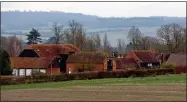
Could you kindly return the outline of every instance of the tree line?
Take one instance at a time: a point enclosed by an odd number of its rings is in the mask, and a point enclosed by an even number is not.
[[[113,47],[108,39],[106,32],[102,40],[100,36],[99,33],[86,35],[86,30],[80,23],[73,20],[68,22],[68,28],[65,28],[57,22],[54,23],[52,27],[53,37],[51,37],[54,42],[52,43],[57,44],[72,44],[76,46],[82,51],[86,51],[90,52],[97,51],[102,51],[110,53],[113,52],[125,53],[131,50],[146,50],[155,49],[161,52],[172,52],[170,53],[185,52],[186,50],[186,28],[181,27],[179,24],[171,23],[172,24],[162,25],[157,31],[157,35],[156,37],[144,36],[138,28],[139,27],[132,26],[128,33],[128,37],[129,43],[125,44],[125,38],[119,38],[117,41],[117,46]],[[24,49],[24,41],[19,38],[15,36],[11,36],[9,37],[1,37],[1,48],[8,52],[9,56],[18,56],[20,52]],[[42,39],[40,38],[41,36],[38,30],[37,30],[33,28],[32,29],[26,36],[27,36],[27,40],[26,44],[35,44],[42,43]]]
[[[124,54],[132,50],[146,50],[155,49],[159,51],[160,52],[169,52],[171,53],[186,52],[186,28],[181,27],[179,24],[171,23],[172,24],[162,25],[157,31],[157,37],[144,36],[138,28],[134,26],[130,29],[128,33],[128,37],[129,43],[125,45],[125,41],[122,37],[117,40],[117,46],[113,47],[111,45],[110,40],[109,42],[106,32],[103,39],[102,40],[99,34],[88,35],[87,36],[85,32],[86,30],[80,23],[73,20],[69,22],[68,28],[64,28],[63,25],[58,24],[58,22],[55,22],[52,27],[54,44],[72,44],[76,46],[82,51],[92,52],[97,51],[102,51],[107,52],[110,56],[113,52],[117,52],[121,54]],[[4,37],[1,36],[1,67],[1,74],[6,72],[7,71],[2,68],[6,68],[6,67],[10,69],[10,65],[6,65],[6,63],[10,62],[9,57],[10,56],[18,56],[20,53],[24,48],[24,41],[17,37],[16,36]],[[26,44],[37,44],[42,43],[41,35],[40,35],[39,31],[33,28],[32,29],[26,36],[27,36],[27,40]]]

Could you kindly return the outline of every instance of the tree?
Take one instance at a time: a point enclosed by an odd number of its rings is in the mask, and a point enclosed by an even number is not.
[[[81,49],[79,50],[83,50],[86,43],[86,38],[85,31],[82,25],[79,23],[73,20],[71,21],[69,21],[69,28],[64,31],[66,42],[67,43],[75,45],[79,48]]]
[[[52,31],[53,31],[55,38],[55,44],[60,44],[60,41],[63,36],[62,32],[63,28],[63,26],[62,25],[58,25],[58,23],[56,22],[54,22]]]
[[[86,39],[86,35],[84,30],[81,24],[78,24],[77,30],[75,34],[76,35],[72,35],[75,36],[75,45],[81,50],[83,50],[85,45]]]
[[[162,27],[157,30],[157,36],[161,39],[159,40],[163,40],[167,47],[170,52],[180,52],[180,46],[183,46],[181,45],[185,42],[183,41],[187,38],[184,38],[184,34],[185,36],[183,28],[178,24],[173,23],[171,24],[160,26]]]
[[[112,48],[108,40],[107,34],[105,32],[105,35],[103,39],[103,50],[106,52],[111,53],[113,49]]]
[[[32,29],[27,36],[27,40],[28,40],[27,44],[37,44],[42,42],[42,39],[38,37],[40,37],[41,36],[39,32],[37,32],[39,31],[33,28]]]
[[[18,56],[23,49],[23,44],[24,44],[23,40],[19,39],[15,36],[11,36],[7,38],[7,43],[8,41],[7,46],[7,50],[6,51],[8,52],[9,56]]]
[[[24,41],[20,39],[15,36],[9,36],[8,38],[4,37],[1,37],[1,49],[5,50],[5,52],[6,50],[9,55],[10,56],[18,56],[23,49],[24,43]]]
[[[185,53],[186,53],[186,36],[187,38],[186,33],[186,28],[183,28],[182,32],[182,36],[181,43],[182,43],[179,49],[181,49],[179,50]]]
[[[1,49],[5,50],[6,52],[8,48],[7,44],[8,46],[8,41],[6,37],[2,37],[1,35]]]
[[[96,51],[96,45],[94,41],[94,35],[90,36],[87,36],[86,41],[86,50],[91,52]]]
[[[76,23],[73,19],[72,21],[69,21],[69,29],[71,37],[70,41],[71,39],[71,44],[77,45],[76,44],[76,35],[78,31],[78,28],[81,28],[80,26],[81,26],[77,21]],[[81,29],[79,29],[79,30],[80,30]]]
[[[12,74],[12,70],[10,65],[10,61],[8,53],[4,50],[0,49],[0,67],[1,71],[0,69],[1,73],[0,71],[1,75],[11,75]]]
[[[101,50],[102,45],[101,44],[101,39],[99,34],[97,34],[96,33],[95,38],[94,40],[96,41],[94,41],[96,45],[95,44],[97,51]]]
[[[152,41],[151,43],[151,38],[147,36],[143,37],[141,37],[139,43],[140,47],[139,45],[140,48],[138,49],[143,50],[150,50],[151,49],[151,45]]]
[[[142,34],[139,29],[134,26],[133,25],[131,29],[130,29],[128,33],[128,37],[130,41],[131,42],[132,42],[133,49],[134,49],[138,50],[139,48],[139,44],[140,46],[139,42],[141,38]]]
[[[117,42],[117,50],[119,53],[123,53],[125,50],[125,41],[121,39],[118,39]]]

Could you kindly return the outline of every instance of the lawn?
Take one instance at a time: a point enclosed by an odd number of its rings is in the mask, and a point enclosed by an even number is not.
[[[75,80],[71,81],[57,82],[39,83],[35,84],[27,84],[15,85],[11,85],[1,86],[1,90],[5,90],[22,89],[39,88],[58,88],[63,87],[80,86],[96,86],[107,85],[124,84],[144,84],[148,85],[157,84],[177,83],[186,83],[186,74],[176,74],[174,75],[162,75],[154,77],[150,77],[134,78],[110,78],[102,79],[84,80]]]
[[[2,86],[1,95],[1,100],[4,101],[186,101],[186,74],[180,74],[176,75],[163,75],[154,77],[134,78],[108,78],[104,79],[84,80],[78,80],[62,82],[55,82],[35,84],[12,85]]]

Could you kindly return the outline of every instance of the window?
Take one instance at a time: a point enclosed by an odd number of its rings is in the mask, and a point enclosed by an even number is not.
[[[46,70],[44,69],[40,69],[40,72],[45,73],[46,73]]]
[[[33,73],[39,72],[39,69],[33,69]]]
[[[13,70],[12,74],[16,76],[18,76],[18,69],[13,69]]]
[[[150,63],[149,62],[148,67],[152,67],[152,63]]]
[[[26,69],[26,76],[30,76],[32,72],[32,69]]]
[[[25,69],[19,69],[19,76],[24,76],[25,74]]]

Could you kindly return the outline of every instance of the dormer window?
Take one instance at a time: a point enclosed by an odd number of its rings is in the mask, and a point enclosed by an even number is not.
[[[149,62],[148,67],[152,67],[152,63],[150,63]]]

